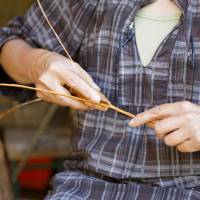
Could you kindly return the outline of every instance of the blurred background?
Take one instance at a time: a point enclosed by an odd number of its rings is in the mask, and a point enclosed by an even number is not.
[[[63,162],[68,155],[70,155],[71,148],[70,143],[70,138],[73,128],[72,111],[67,108],[58,107],[54,105],[42,102],[39,102],[25,107],[18,110],[1,120],[0,121],[0,136],[1,140],[0,151],[0,172],[2,175],[6,171],[5,175],[0,182],[0,193],[4,193],[5,191],[10,189],[16,199],[25,200],[39,200],[44,198],[49,189],[49,183],[54,174],[63,170]],[[0,26],[4,26],[12,17],[16,16],[23,15],[27,9],[34,1],[32,0],[0,0]],[[4,97],[0,97],[0,112],[2,112],[19,104]],[[10,197],[5,197],[0,199],[5,200],[10,200]]]

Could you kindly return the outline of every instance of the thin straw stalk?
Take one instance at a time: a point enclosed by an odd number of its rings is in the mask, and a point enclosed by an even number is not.
[[[0,120],[4,118],[6,116],[13,112],[14,112],[19,109],[25,106],[27,106],[33,104],[37,102],[41,102],[43,100],[39,99],[33,99],[35,100],[28,101],[24,103],[22,103],[10,109],[9,109],[6,111],[2,113],[0,113]]]
[[[94,103],[90,101],[90,100],[75,96],[65,94],[50,90],[43,89],[39,88],[35,88],[35,87],[28,86],[17,84],[12,84],[0,83],[0,87],[9,87],[20,88],[30,90],[43,92],[59,96],[68,97],[66,98],[71,98],[71,99],[80,101],[84,103],[90,103],[105,107],[109,108],[109,105],[104,103]]]
[[[59,42],[66,54],[71,61],[74,62],[72,58],[62,42],[60,38],[57,33],[53,27],[46,14],[40,2],[40,0],[37,0],[37,2],[42,13],[45,19],[53,32],[55,36]]]
[[[94,103],[87,99],[71,95],[64,94],[54,91],[38,88],[33,87],[29,86],[22,85],[16,84],[12,84],[0,83],[0,87],[10,87],[26,89],[31,90],[43,92],[51,94],[65,97],[80,101],[84,103],[91,103],[99,106],[106,107],[104,108],[115,110],[115,111],[124,115],[130,118],[134,118],[135,116],[135,115],[129,112],[123,110],[111,104],[107,104],[103,102],[98,103]],[[147,124],[150,128],[153,128],[155,124],[154,122],[151,122]],[[0,120],[2,117],[2,115],[0,115]],[[15,108],[14,109],[15,111]]]

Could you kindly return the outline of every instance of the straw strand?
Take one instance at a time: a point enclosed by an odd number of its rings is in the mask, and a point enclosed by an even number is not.
[[[0,120],[11,113],[14,112],[19,109],[25,106],[33,104],[37,102],[43,101],[40,99],[33,99],[35,100],[28,101],[24,103],[18,104],[20,105],[15,106],[10,109],[9,109],[6,111],[2,113],[0,113]]]
[[[103,102],[98,103],[94,103],[87,99],[71,95],[69,95],[61,93],[55,91],[49,90],[28,86],[16,84],[12,84],[0,83],[0,87],[10,87],[26,89],[31,90],[43,92],[51,94],[65,97],[80,101],[84,103],[91,103],[95,105],[101,106],[110,109],[115,110],[115,111],[124,115],[130,118],[134,118],[135,116],[135,115],[129,112],[123,110],[111,104],[107,104]],[[147,124],[149,127],[153,128],[155,124],[153,123],[155,122],[151,122]],[[1,119],[1,115],[0,117]]]
[[[53,27],[46,14],[40,2],[40,0],[37,0],[37,2],[43,15],[51,29],[59,42],[65,52],[70,60],[73,62],[74,62],[72,58],[62,42],[57,33]]]

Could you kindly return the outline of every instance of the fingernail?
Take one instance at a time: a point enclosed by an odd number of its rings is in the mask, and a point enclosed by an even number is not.
[[[103,108],[103,106],[100,110],[104,112],[108,111],[108,108]]]
[[[129,126],[136,126],[136,121],[137,120],[133,119],[129,122]]]
[[[98,95],[94,94],[91,96],[91,97],[94,102],[99,103],[101,99],[100,95],[96,94]]]
[[[93,82],[92,87],[98,91],[100,91],[102,89],[94,83]]]
[[[130,121],[129,124],[129,126],[132,126],[132,121]]]

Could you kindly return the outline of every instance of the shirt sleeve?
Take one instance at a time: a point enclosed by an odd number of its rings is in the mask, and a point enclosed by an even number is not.
[[[72,57],[74,57],[80,46],[82,40],[84,36],[85,29],[86,29],[91,19],[96,7],[98,1],[96,0],[41,0],[42,6],[47,16],[55,30],[59,36],[64,45],[67,49]],[[32,46],[36,48],[41,48],[56,52],[65,55],[63,49],[50,28],[45,19],[37,3],[34,3],[27,12],[25,16],[21,17],[16,17],[11,20],[8,24],[0,29],[0,50],[6,42],[15,39],[23,39]],[[0,82],[13,82],[3,71],[0,66]],[[8,91],[4,89],[4,94],[10,94],[13,92],[14,97],[16,90],[9,90],[11,92],[5,92]]]
[[[72,56],[76,53],[79,47],[84,36],[85,31],[91,19],[97,5],[98,0],[42,0],[41,3],[44,10],[53,27],[59,36],[64,45],[69,51]],[[37,3],[34,3],[28,11],[24,17],[16,17],[9,22],[7,26],[0,28],[0,48],[8,41],[14,39],[19,38],[24,40],[30,44],[34,47],[42,48],[57,52],[63,54],[65,54],[60,44],[53,33],[46,21]]]

